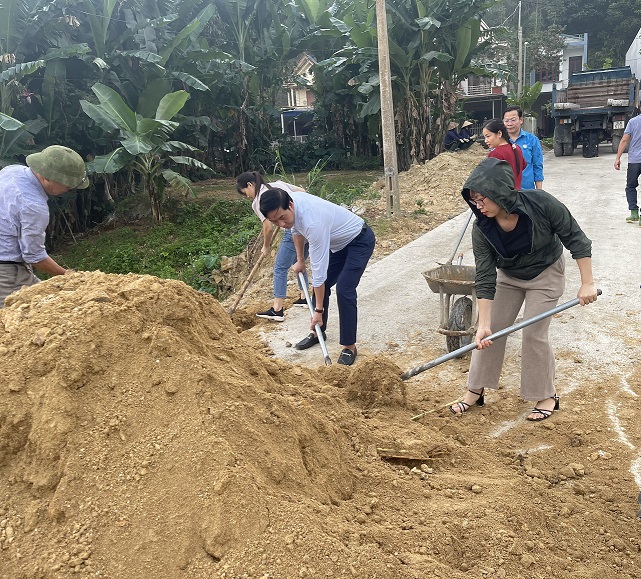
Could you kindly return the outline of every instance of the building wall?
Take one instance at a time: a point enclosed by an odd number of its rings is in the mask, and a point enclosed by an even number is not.
[[[640,29],[631,45],[626,54],[625,64],[630,66],[632,71],[637,79],[641,79],[641,31]]]

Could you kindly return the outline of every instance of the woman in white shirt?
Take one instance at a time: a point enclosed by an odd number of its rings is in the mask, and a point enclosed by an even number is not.
[[[290,229],[285,229],[282,240],[277,253],[274,265],[274,299],[273,306],[266,311],[257,313],[257,317],[280,322],[284,321],[284,312],[283,303],[287,295],[287,282],[288,270],[296,261],[296,252]],[[271,188],[276,187],[289,191],[304,191],[304,189],[280,180],[268,183],[258,171],[241,173],[237,178],[237,191],[252,200],[252,209],[263,224],[263,245],[261,252],[265,257],[269,254],[272,237],[272,225],[262,214],[259,209],[260,198],[263,193]],[[299,281],[300,297],[294,301],[294,305],[306,306],[306,300]],[[305,273],[305,283],[308,284],[307,274]]]

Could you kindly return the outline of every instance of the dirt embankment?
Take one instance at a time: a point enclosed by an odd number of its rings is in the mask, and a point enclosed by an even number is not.
[[[438,408],[446,402],[436,373],[427,392],[407,391],[398,367],[384,355],[362,359],[352,368],[334,366],[313,371],[269,359],[233,325],[221,306],[210,296],[196,292],[181,283],[145,276],[78,273],[44,282],[13,295],[0,316],[0,577],[276,578],[559,577],[640,577],[641,540],[632,502],[633,482],[620,463],[609,433],[570,412],[544,425],[526,425],[510,442],[479,438],[480,428],[513,410],[513,397],[500,394],[488,408],[456,421],[440,410],[417,422],[409,418],[423,408]],[[534,432],[563,451],[540,459],[532,442]],[[452,372],[465,372],[465,360],[453,363]]]

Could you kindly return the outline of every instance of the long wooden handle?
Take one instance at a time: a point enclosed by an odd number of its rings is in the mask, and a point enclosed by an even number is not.
[[[254,276],[258,270],[265,256],[262,251],[256,263],[250,272],[246,280],[241,287],[239,291],[236,299],[232,306],[226,311],[230,315],[232,315],[237,307],[243,296],[245,292],[249,286]],[[279,227],[274,227],[272,230],[268,245],[270,247],[278,231]]]

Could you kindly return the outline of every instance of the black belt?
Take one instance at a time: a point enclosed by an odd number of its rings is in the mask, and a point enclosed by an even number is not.
[[[364,223],[360,233],[355,237],[353,241],[357,240],[361,237],[367,232],[368,228],[368,227],[367,223]]]
[[[0,260],[0,264],[3,265],[10,265],[8,264],[17,265],[24,265],[24,262],[8,261],[4,261]]]

